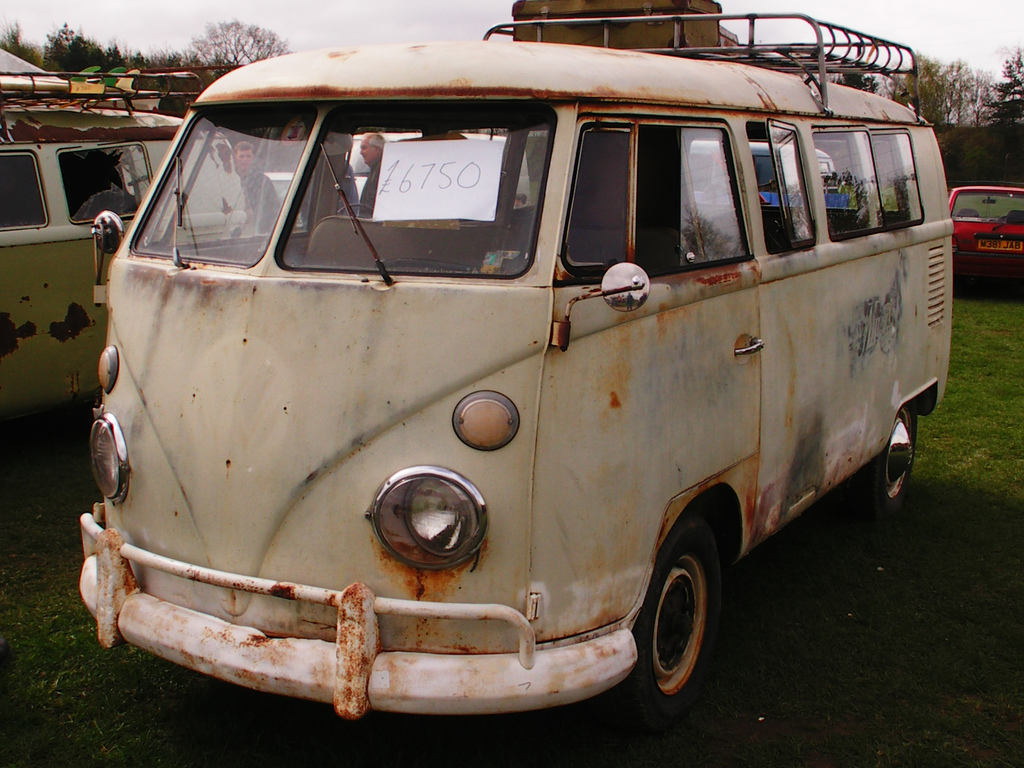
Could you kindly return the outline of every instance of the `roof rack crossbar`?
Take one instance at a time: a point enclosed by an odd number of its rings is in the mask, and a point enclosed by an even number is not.
[[[195,97],[203,90],[203,83],[196,73],[186,71],[143,71],[121,72],[0,72],[0,94],[8,105],[19,103],[37,103],[57,101],[72,102],[99,102],[120,99],[130,106],[131,99],[156,99],[172,96]]]
[[[912,108],[920,116],[917,88],[917,61],[913,50],[907,46],[834,24],[819,21],[802,14],[649,14],[641,16],[619,16],[533,19],[496,25],[485,33],[485,41],[494,36],[516,37],[517,30],[536,29],[536,42],[544,42],[544,30],[548,27],[602,26],[605,47],[609,47],[611,27],[635,24],[673,24],[673,43],[671,47],[636,49],[644,52],[692,58],[743,63],[783,72],[802,74],[820,108],[828,113],[828,76],[850,74],[876,75],[888,78],[910,97]],[[688,22],[748,21],[747,43],[706,47],[688,47],[683,26]],[[800,21],[810,26],[815,42],[756,43],[757,21]],[[900,80],[901,76],[910,81],[913,93]]]

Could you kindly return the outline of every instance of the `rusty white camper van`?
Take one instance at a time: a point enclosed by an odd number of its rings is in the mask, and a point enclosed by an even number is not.
[[[96,361],[106,340],[106,308],[93,302],[94,267],[91,228],[96,214],[109,209],[125,219],[132,217],[148,189],[155,166],[159,164],[182,120],[152,111],[161,97],[184,93],[194,96],[202,89],[197,77],[183,73],[152,75],[93,75],[18,71],[0,73],[0,347],[0,420],[77,402],[91,403],[99,389]]]
[[[104,499],[80,519],[86,556],[79,585],[104,647],[127,642],[177,663],[241,686],[332,703],[348,719],[376,710],[413,713],[493,713],[549,707],[603,694],[626,724],[665,729],[691,707],[709,666],[720,613],[721,570],[847,480],[866,514],[880,516],[900,508],[913,462],[917,420],[940,402],[946,382],[951,318],[951,224],[941,160],[933,133],[909,107],[827,82],[830,70],[912,76],[914,54],[901,46],[805,18],[811,43],[686,48],[683,15],[639,18],[663,37],[658,53],[543,41],[549,26],[632,24],[621,17],[522,21],[496,27],[482,42],[380,46],[289,55],[234,71],[207,88],[188,115],[152,194],[123,239],[109,273],[110,326],[100,371],[105,393],[91,433],[93,469]],[[768,17],[742,17],[753,29]]]

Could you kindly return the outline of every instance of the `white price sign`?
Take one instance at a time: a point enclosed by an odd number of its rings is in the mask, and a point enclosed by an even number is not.
[[[384,146],[373,217],[374,221],[414,221],[459,219],[481,221],[494,221],[500,182],[504,140],[464,140],[395,141]]]

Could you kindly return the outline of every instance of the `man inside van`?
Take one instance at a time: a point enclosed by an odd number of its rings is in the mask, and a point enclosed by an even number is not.
[[[246,229],[248,233],[264,234],[270,232],[280,208],[280,202],[271,182],[258,168],[254,168],[254,148],[251,142],[244,140],[234,144],[234,156],[235,170],[240,179],[244,200],[244,209],[248,217]]]
[[[380,170],[380,165],[386,139],[379,133],[370,133],[363,137],[360,146],[360,152],[364,161],[369,166],[370,171],[360,197],[360,204],[358,213],[360,217],[371,218],[373,214]]]

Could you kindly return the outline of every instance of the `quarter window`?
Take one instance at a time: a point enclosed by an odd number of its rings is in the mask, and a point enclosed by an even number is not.
[[[122,216],[129,216],[134,214],[150,183],[150,175],[145,149],[139,144],[63,152],[59,154],[59,162],[70,219],[75,223],[90,222],[102,211],[109,210]]]
[[[628,175],[629,163],[630,133],[625,130],[603,130],[593,129],[585,131],[582,137],[565,250],[565,258],[570,267],[603,267],[626,260],[627,246]]]
[[[764,123],[749,123],[747,132],[754,160],[766,246],[769,253],[780,253],[813,244],[814,235],[797,132],[793,127],[778,123],[769,123],[767,131]]]
[[[4,229],[46,226],[46,218],[37,166],[34,155],[26,153],[5,153],[0,156],[0,177],[3,181],[0,185],[0,228]]]

